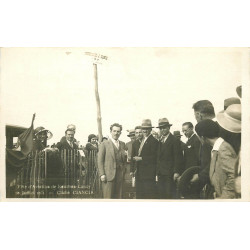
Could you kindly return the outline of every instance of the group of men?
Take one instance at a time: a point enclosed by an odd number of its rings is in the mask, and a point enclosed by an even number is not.
[[[170,131],[171,125],[167,118],[160,118],[158,122],[158,126],[160,133],[159,139],[153,135],[152,130],[153,127],[150,119],[144,119],[140,125],[129,131],[129,136],[132,141],[126,144],[118,139],[122,131],[122,126],[116,123],[110,126],[110,131],[111,135],[110,139],[100,144],[98,155],[98,167],[103,190],[103,198],[109,199],[112,198],[122,199],[122,188],[124,172],[126,164],[130,163],[130,175],[136,179],[136,199],[164,199],[187,198],[204,198],[209,199],[220,198],[224,198],[228,199],[240,197],[240,156],[241,134],[241,106],[239,98],[230,98],[225,100],[224,110],[215,115],[214,108],[211,102],[207,100],[203,100],[196,102],[193,106],[195,118],[197,122],[195,129],[197,136],[194,132],[194,125],[190,122],[185,122],[182,126],[182,131],[188,140],[185,144],[179,140],[180,134],[173,135]],[[195,185],[197,194],[183,196],[178,187],[180,187],[192,190]],[[240,91],[239,97],[241,97],[241,86],[237,88],[237,94]]]
[[[170,132],[171,125],[167,118],[160,118],[158,124],[159,134],[154,133],[152,124],[150,119],[144,119],[140,125],[129,131],[130,142],[126,144],[119,140],[122,130],[122,126],[116,122],[110,126],[110,138],[102,142],[98,145],[97,164],[99,174],[102,184],[103,198],[107,199],[114,198],[122,199],[124,174],[126,167],[129,163],[130,173],[131,177],[135,177],[136,183],[136,199],[164,199],[187,198],[235,198],[241,196],[240,185],[241,165],[240,161],[241,135],[241,102],[239,98],[229,98],[224,101],[224,110],[215,115],[213,104],[207,100],[202,100],[197,102],[193,105],[194,115],[197,122],[196,127],[190,122],[184,122],[182,126],[182,132],[187,138],[187,142],[183,143],[180,139],[181,135],[179,131]],[[64,149],[78,149],[78,143],[74,137],[76,128],[72,124],[67,127],[64,136],[56,146],[59,150]],[[34,147],[40,151],[45,146],[39,143],[39,139],[42,141],[49,139],[53,133],[40,127],[35,130],[35,136]],[[196,195],[190,195],[182,191],[193,190],[196,186]],[[241,99],[241,86],[239,86],[236,91]]]

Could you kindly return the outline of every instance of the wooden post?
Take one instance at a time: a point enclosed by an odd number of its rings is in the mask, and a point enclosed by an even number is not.
[[[98,81],[97,64],[95,63],[93,63],[94,69],[95,86],[95,93],[97,108],[97,117],[98,133],[98,137],[99,143],[101,143],[103,135],[102,134],[102,127],[101,118],[101,114],[100,99],[98,89]]]

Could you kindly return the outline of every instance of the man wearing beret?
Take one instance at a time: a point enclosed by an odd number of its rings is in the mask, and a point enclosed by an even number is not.
[[[175,198],[176,192],[175,182],[177,181],[178,177],[182,174],[183,166],[183,156],[180,142],[178,140],[170,131],[170,127],[173,125],[169,123],[168,118],[161,118],[158,122],[158,127],[156,127],[160,129],[161,136],[159,145],[158,149],[157,160],[157,169],[158,183],[157,187],[160,200],[161,199],[170,199]]]
[[[136,169],[136,199],[152,199],[156,198],[156,188],[155,184],[156,170],[157,156],[158,142],[151,133],[153,127],[150,119],[145,119],[142,121],[141,130],[142,128],[143,138],[138,149],[138,152],[135,152],[136,156],[133,156],[133,160],[135,161]],[[134,149],[137,151],[137,148]]]
[[[225,199],[231,199],[235,198],[234,183],[235,179],[234,172],[235,172],[234,167],[236,163],[237,158],[236,154],[231,145],[223,140],[219,135],[219,131],[220,129],[218,123],[208,119],[200,122],[196,125],[195,129],[201,140],[202,144],[209,144],[212,148],[211,155],[211,160],[209,174],[210,181],[214,189],[214,198]]]

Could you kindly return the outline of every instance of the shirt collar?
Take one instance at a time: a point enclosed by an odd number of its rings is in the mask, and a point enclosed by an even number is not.
[[[117,142],[119,146],[119,140],[114,140],[112,137],[110,138],[112,142],[116,145]]]
[[[215,141],[214,147],[213,145],[212,151],[219,151],[219,149],[224,140],[220,137]]]

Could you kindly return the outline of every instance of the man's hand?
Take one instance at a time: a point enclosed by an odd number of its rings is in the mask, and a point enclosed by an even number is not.
[[[102,175],[100,178],[102,182],[106,182],[107,181],[106,176],[107,175]]]
[[[176,181],[180,175],[178,173],[174,173],[174,176],[173,179],[175,183]]]
[[[136,156],[132,158],[137,162],[140,161],[142,161],[142,157]]]
[[[190,181],[191,184],[199,181],[199,177],[198,174],[194,174],[191,180]]]

